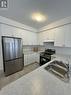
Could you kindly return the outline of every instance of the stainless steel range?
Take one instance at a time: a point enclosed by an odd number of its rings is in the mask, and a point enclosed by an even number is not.
[[[45,51],[40,53],[40,66],[43,65],[51,60],[51,55],[55,54],[55,50],[53,49],[46,49]]]

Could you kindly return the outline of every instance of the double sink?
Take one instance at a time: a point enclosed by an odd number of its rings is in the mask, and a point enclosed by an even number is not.
[[[69,64],[64,63],[61,61],[55,60],[53,61],[45,67],[46,70],[53,74],[57,77],[66,82],[70,81],[69,80]]]

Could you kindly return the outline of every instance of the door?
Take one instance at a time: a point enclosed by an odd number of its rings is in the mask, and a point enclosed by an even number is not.
[[[15,58],[21,58],[22,56],[22,39],[20,38],[16,38],[14,39],[14,43],[15,47],[14,45],[15,49],[15,53],[14,51]]]
[[[51,60],[51,55],[50,58],[47,58],[40,56],[40,66],[43,65]]]
[[[21,58],[19,59],[17,59],[10,61],[5,62],[5,67],[4,72],[5,70],[5,75],[7,76],[16,72],[20,70],[22,70],[24,65],[23,64],[23,59]]]
[[[3,53],[4,61],[8,61],[14,59],[15,58],[14,51],[15,53],[14,44],[14,39],[12,38],[7,37],[3,37],[2,39],[3,49]]]

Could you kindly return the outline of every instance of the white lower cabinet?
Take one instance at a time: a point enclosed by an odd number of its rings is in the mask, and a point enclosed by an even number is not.
[[[28,65],[28,59],[26,53],[24,56],[24,66]]]
[[[25,54],[24,57],[24,66],[28,65],[32,63],[32,58],[31,54]]]
[[[24,54],[24,66],[28,65],[32,63],[37,62],[39,63],[39,57],[40,57],[39,53],[32,53],[28,54]]]
[[[39,63],[40,59],[40,53],[35,53],[35,61]]]

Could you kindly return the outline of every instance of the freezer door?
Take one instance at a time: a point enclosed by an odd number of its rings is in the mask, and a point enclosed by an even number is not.
[[[15,58],[19,58],[22,57],[22,40],[19,38],[15,39],[14,38],[15,48],[15,53],[14,51]]]
[[[5,75],[7,76],[12,74],[18,71],[22,70],[24,65],[23,66],[23,61],[21,57],[20,59],[16,59],[11,61],[5,62]]]
[[[2,41],[3,47],[2,46],[3,50],[3,53],[4,61],[8,61],[14,59],[15,58],[14,51],[15,53],[14,44],[14,39],[12,38],[7,38],[9,37],[5,38],[7,37],[3,37]]]

